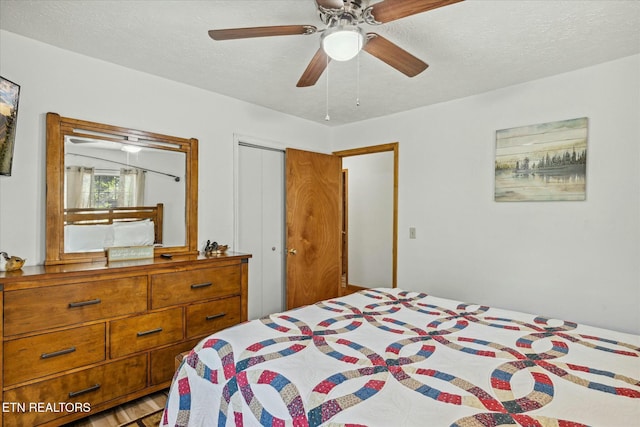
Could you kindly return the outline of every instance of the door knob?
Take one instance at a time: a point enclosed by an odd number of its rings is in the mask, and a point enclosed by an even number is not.
[[[295,255],[297,254],[297,250],[292,248],[293,249],[289,249],[288,252],[291,255]]]

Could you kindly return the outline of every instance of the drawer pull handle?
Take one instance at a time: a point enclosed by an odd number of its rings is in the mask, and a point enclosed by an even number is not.
[[[69,392],[68,396],[71,398],[74,397],[97,390],[102,386],[100,384],[96,384],[94,385],[82,390]]]
[[[156,333],[162,332],[164,328],[160,327],[158,328],[146,331],[138,332],[137,331],[137,336],[140,337]]]
[[[71,353],[76,351],[76,347],[71,347],[69,348],[49,353],[42,353],[41,355],[41,359],[46,359]]]
[[[205,282],[207,283],[193,284],[192,283],[191,288],[194,289],[203,288],[207,287],[212,286],[212,283],[210,282]]]
[[[99,298],[95,299],[86,301],[76,302],[69,303],[68,307],[71,308],[81,307],[91,305],[93,305],[101,303],[101,300]]]
[[[223,312],[212,315],[206,316],[206,319],[207,321],[212,320],[223,317],[226,315],[226,312]]]

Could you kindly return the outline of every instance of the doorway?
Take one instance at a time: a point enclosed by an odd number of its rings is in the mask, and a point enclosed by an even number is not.
[[[335,152],[333,154],[342,158],[343,176],[343,242],[342,267],[343,293],[348,293],[365,288],[378,287],[397,287],[397,233],[398,211],[397,205],[398,175],[398,142]]]

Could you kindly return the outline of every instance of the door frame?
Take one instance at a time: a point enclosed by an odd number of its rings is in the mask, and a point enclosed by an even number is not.
[[[335,151],[332,154],[342,158],[346,157],[387,152],[393,152],[393,165],[394,169],[393,184],[393,218],[392,223],[393,231],[392,254],[392,288],[397,288],[397,259],[398,237],[398,185],[399,145],[398,141],[390,143],[372,146],[362,147],[351,149]]]
[[[349,176],[349,170],[342,168],[342,175],[342,236],[341,273],[341,281],[342,279],[341,287],[342,291],[349,286],[348,262],[348,250],[349,246],[348,242],[349,216],[349,192],[348,188]]]

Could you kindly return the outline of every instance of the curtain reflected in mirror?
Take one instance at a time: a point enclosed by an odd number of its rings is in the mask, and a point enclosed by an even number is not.
[[[95,169],[90,167],[76,166],[67,166],[65,173],[65,186],[64,184],[65,193],[64,197],[65,201],[65,209],[72,208],[86,208],[93,207],[93,203],[92,197],[94,185],[94,173]]]
[[[119,180],[113,185],[116,187],[117,199],[117,206],[122,207],[128,207],[142,205],[144,204],[145,182],[145,171],[140,169],[133,168],[132,169],[120,168]]]

